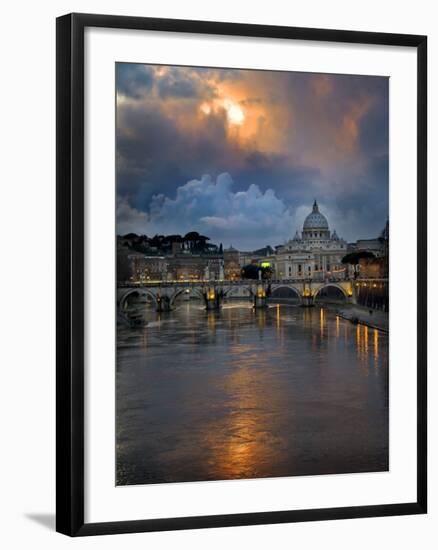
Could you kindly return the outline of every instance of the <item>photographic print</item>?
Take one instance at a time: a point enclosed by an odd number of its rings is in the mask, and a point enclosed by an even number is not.
[[[240,69],[154,65],[116,62],[116,199],[117,296],[116,435],[116,485],[229,480],[388,471],[388,440],[389,185],[388,77],[365,75],[327,74]]]

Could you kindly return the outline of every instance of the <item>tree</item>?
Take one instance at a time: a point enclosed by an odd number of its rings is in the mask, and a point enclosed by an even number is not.
[[[195,231],[193,231],[188,233],[184,236],[183,241],[187,243],[190,250],[195,251],[203,251],[206,247],[206,242],[210,240],[210,238],[202,235]]]
[[[159,249],[164,239],[164,237],[165,236],[156,234],[151,240],[150,238],[150,245]]]
[[[169,235],[166,237],[166,241],[173,243],[173,242],[180,243],[183,241],[183,237],[182,236],[178,234],[173,234],[175,235]]]
[[[259,280],[259,272],[261,272],[261,278],[264,280],[271,278],[273,272],[271,267],[263,267],[259,265],[255,264],[248,264],[242,268],[242,278],[244,279]]]

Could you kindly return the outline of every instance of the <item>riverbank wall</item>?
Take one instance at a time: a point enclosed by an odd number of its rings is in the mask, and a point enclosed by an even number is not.
[[[364,307],[365,306],[356,305],[350,304],[352,305],[346,305],[338,309],[337,313],[341,317],[354,323],[359,323],[385,332],[389,332],[389,314],[381,311]]]

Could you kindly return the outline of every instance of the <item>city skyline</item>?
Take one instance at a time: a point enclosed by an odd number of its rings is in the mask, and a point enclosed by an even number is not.
[[[330,228],[348,241],[379,236],[388,216],[388,80],[381,77],[274,72],[232,69],[207,69],[118,63],[117,69],[117,233],[121,235],[131,232],[147,235],[198,232],[210,237],[212,242],[245,250],[282,244],[299,231],[315,197],[330,222]]]
[[[301,235],[303,223],[311,207],[311,206],[302,205],[296,210],[299,210],[299,218],[295,218],[297,219],[296,229],[290,232],[290,235],[284,239],[284,241],[280,243],[264,242],[263,239],[251,249],[239,249],[237,245],[232,240],[228,241],[221,241],[210,238],[208,234],[203,236],[207,237],[208,237],[210,243],[218,246],[222,245],[223,249],[232,248],[236,248],[242,251],[248,251],[248,252],[260,249],[270,246],[274,249],[285,244],[290,240],[292,240],[297,233]],[[140,229],[139,231],[135,231],[129,230],[128,232],[118,231],[118,237],[123,237],[131,232],[139,237],[144,236],[151,239],[157,236],[162,236],[166,237],[170,236],[179,235],[183,238],[187,233],[196,232],[203,235],[203,233],[194,229],[190,229],[187,231],[174,233],[169,232],[161,234],[155,233],[148,234]],[[382,223],[380,229],[376,234],[370,235],[361,235],[355,238],[347,240],[350,244],[360,240],[375,239],[380,237],[385,228],[385,223]],[[335,227],[330,225],[330,230],[339,234]],[[323,208],[320,209],[324,212]]]

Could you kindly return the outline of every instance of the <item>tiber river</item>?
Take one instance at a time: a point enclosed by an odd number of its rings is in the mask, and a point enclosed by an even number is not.
[[[306,308],[283,304],[271,304],[267,309],[254,311],[248,302],[228,303],[218,312],[206,312],[200,303],[182,303],[172,312],[159,314],[150,309],[146,311],[148,325],[141,328],[118,327],[117,402],[117,485],[380,471],[388,469],[388,338],[385,333],[346,321],[336,315],[336,306]]]

